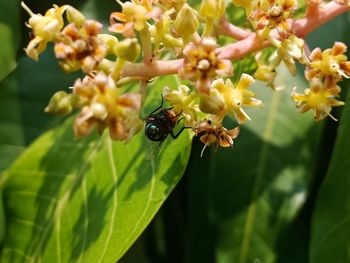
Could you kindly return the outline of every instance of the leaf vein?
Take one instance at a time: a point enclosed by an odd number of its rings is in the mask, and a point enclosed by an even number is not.
[[[103,259],[107,250],[108,244],[110,241],[113,232],[113,228],[117,210],[118,205],[117,188],[115,188],[113,192],[113,205],[112,209],[111,222],[109,227],[108,234],[102,253],[99,260],[99,263],[102,262]],[[115,185],[117,184],[118,178],[117,170],[114,161],[113,151],[112,146],[112,142],[109,136],[107,140],[108,146],[108,158],[110,165],[113,183]]]
[[[257,199],[260,190],[261,184],[263,181],[263,176],[265,169],[269,147],[269,142],[272,136],[274,121],[278,112],[277,110],[280,101],[279,97],[281,96],[279,92],[275,92],[272,96],[271,103],[266,124],[263,135],[263,144],[259,155],[259,159],[257,169],[256,178],[254,182],[253,188],[250,205],[249,205],[246,223],[244,227],[244,231],[243,235],[242,246],[239,259],[239,263],[245,263],[247,260],[253,228],[254,223],[256,214],[258,200]]]
[[[95,143],[95,147],[92,148],[90,153],[86,161],[77,172],[77,176],[76,174],[75,180],[71,185],[71,186],[62,196],[58,201],[57,204],[54,214],[50,221],[48,223],[45,229],[43,234],[39,240],[36,249],[33,253],[32,260],[31,262],[35,262],[36,259],[42,248],[43,243],[49,233],[49,230],[55,222],[61,215],[66,204],[69,200],[70,194],[71,196],[71,191],[75,188],[76,184],[80,182],[81,177],[84,176],[84,172],[85,170],[89,165],[92,160],[95,156],[99,148],[99,147],[101,140],[100,141]]]

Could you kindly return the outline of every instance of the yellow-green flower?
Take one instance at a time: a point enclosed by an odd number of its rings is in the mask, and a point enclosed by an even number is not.
[[[310,68],[306,70],[305,75],[308,80],[311,80],[316,77],[320,79],[331,77],[335,78],[339,80],[343,77],[348,78],[350,77],[350,61],[347,61],[347,57],[345,54],[347,50],[347,46],[343,43],[339,42],[335,42],[332,48],[327,49],[322,52],[320,48],[314,49],[310,55]]]
[[[173,48],[177,47],[181,48],[183,47],[183,43],[182,39],[177,36],[174,36],[171,31],[174,31],[171,27],[172,20],[169,13],[172,13],[173,10],[169,11],[165,11],[161,17],[155,21],[154,25],[150,25],[149,28],[150,33],[152,38],[151,37],[153,44],[154,42],[154,52],[158,52],[161,47],[161,45],[163,45],[168,48]]]
[[[135,33],[134,30],[139,31],[143,30],[146,26],[146,21],[150,18],[154,17],[158,14],[157,10],[153,8],[150,1],[133,1],[128,1],[124,3],[118,1],[122,7],[122,12],[113,12],[110,17],[111,26],[109,27],[109,31],[123,34],[126,37],[135,37]]]
[[[218,102],[223,98],[225,107],[221,111],[215,112],[206,112],[209,113],[214,114],[213,118],[221,122],[227,113],[232,117],[236,117],[239,124],[243,123],[251,119],[242,108],[244,106],[263,106],[262,101],[255,98],[255,93],[247,89],[254,81],[253,77],[247,74],[242,74],[241,78],[235,87],[229,78],[225,82],[221,79],[214,80],[209,89],[214,89],[218,90],[221,95],[211,91],[209,95],[215,96],[215,98],[207,98],[208,100],[217,101],[218,106],[222,103]],[[205,109],[202,110],[205,112]],[[220,109],[220,107],[217,108]]]
[[[332,107],[341,106],[345,103],[336,99],[341,90],[339,86],[336,85],[334,80],[327,80],[323,83],[321,80],[315,79],[310,82],[309,88],[305,89],[304,93],[302,94],[295,92],[295,87],[291,95],[292,99],[297,103],[296,106],[298,111],[302,113],[312,110],[314,111],[314,118],[318,121],[323,119],[329,115],[333,120],[337,120],[330,114]]]
[[[39,54],[43,52],[46,48],[48,43],[55,41],[60,31],[63,27],[64,23],[63,19],[63,15],[68,6],[66,5],[60,7],[56,5],[52,8],[47,11],[44,16],[40,14],[34,14],[22,1],[21,5],[29,14],[31,16],[27,24],[28,27],[32,29],[34,38],[30,41],[25,51],[29,57],[37,61]]]
[[[278,54],[279,56],[283,61],[289,70],[292,75],[296,75],[296,70],[295,61],[293,60],[298,60],[299,62],[303,64],[307,64],[308,63],[308,59],[304,51],[304,41],[294,35],[292,35],[288,37],[289,38],[283,40],[281,45],[278,49]]]
[[[255,93],[249,90],[248,89],[251,84],[256,81],[250,75],[246,74],[242,74],[242,75],[236,87],[234,87],[230,79],[226,80],[223,91],[228,112],[231,115],[235,114],[237,119],[238,123],[243,123],[251,119],[241,107],[246,106],[263,107],[263,102],[255,98]]]
[[[175,114],[182,114],[185,119],[185,126],[192,126],[197,120],[198,105],[197,105],[195,100],[198,95],[195,93],[191,93],[189,88],[184,85],[180,85],[177,90],[173,90],[167,87],[164,88],[163,95],[164,99],[168,101],[173,107]]]
[[[262,52],[258,52],[255,57],[256,62],[257,64],[257,68],[253,76],[255,80],[259,80],[264,82],[274,90],[278,90],[282,89],[280,87],[276,87],[274,83],[277,75],[276,68],[279,64],[281,60],[278,56],[276,51],[274,51],[267,59],[263,59],[263,54]]]

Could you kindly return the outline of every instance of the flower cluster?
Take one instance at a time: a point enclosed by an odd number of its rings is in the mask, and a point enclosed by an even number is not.
[[[305,71],[305,76],[310,82],[310,87],[304,91],[304,94],[300,94],[293,91],[292,95],[292,99],[297,102],[297,107],[298,111],[303,112],[314,110],[315,119],[320,120],[328,116],[335,120],[337,119],[330,114],[332,107],[345,105],[343,104],[345,103],[336,99],[338,97],[341,90],[337,83],[342,80],[343,77],[348,78],[350,77],[350,61],[347,60],[345,53],[347,49],[346,45],[337,41],[333,46],[333,47],[322,52],[320,48],[317,48],[312,51],[310,55],[310,61],[309,66]]]
[[[111,139],[128,141],[134,134],[140,130],[142,124],[139,118],[140,102],[140,94],[136,93],[127,93],[120,95],[119,92],[120,90],[116,88],[114,81],[103,73],[100,73],[93,77],[86,76],[83,80],[78,79],[74,85],[73,89],[74,93],[78,95],[83,106],[75,121],[74,126],[75,135],[79,137],[89,135],[93,128],[97,127],[100,132],[108,127]]]
[[[185,0],[132,0],[123,2],[116,0],[120,6],[120,11],[111,12],[109,30],[110,34],[103,33],[103,25],[97,21],[86,19],[84,15],[70,5],[54,6],[43,15],[34,13],[22,2],[23,7],[30,15],[27,25],[32,31],[32,38],[25,50],[28,56],[37,61],[49,43],[53,43],[55,55],[63,69],[68,72],[81,70],[86,76],[77,80],[69,91],[58,91],[52,97],[45,111],[57,114],[68,114],[75,110],[79,111],[74,123],[74,130],[77,137],[87,136],[95,129],[100,132],[107,129],[112,139],[123,141],[129,141],[142,127],[142,121],[139,117],[149,80],[155,77],[168,74],[178,74],[183,82],[174,90],[164,86],[163,97],[171,106],[175,115],[183,117],[185,126],[190,128],[205,146],[228,147],[233,145],[233,141],[239,135],[240,126],[252,119],[245,111],[246,107],[262,107],[263,103],[250,89],[256,79],[266,82],[275,92],[281,89],[275,85],[276,69],[281,63],[285,64],[292,75],[296,74],[296,61],[305,66],[305,76],[311,85],[300,94],[294,89],[291,96],[299,112],[314,111],[316,121],[329,116],[336,119],[330,114],[332,107],[343,105],[337,98],[340,92],[339,82],[344,78],[350,78],[350,63],[345,55],[346,45],[337,41],[332,48],[322,51],[319,47],[310,53],[303,38],[307,31],[308,23],[300,24],[293,17],[298,5],[296,0],[258,0],[250,1],[234,0],[230,3],[222,0],[204,0],[196,8]],[[229,23],[225,15],[228,3],[243,7],[254,32]],[[235,77],[232,61],[241,59],[248,53],[254,53],[256,61],[256,70],[253,76],[244,73]],[[326,12],[310,20],[311,11],[320,11],[321,1],[308,1],[308,10],[305,15],[310,24],[325,21]],[[140,82],[139,92],[131,92],[122,87],[133,82]],[[219,35],[235,38],[230,44],[220,46]],[[337,1],[343,2],[343,9],[347,8],[347,1]]]

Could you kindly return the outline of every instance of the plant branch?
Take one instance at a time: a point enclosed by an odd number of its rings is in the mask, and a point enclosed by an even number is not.
[[[144,78],[149,79],[159,76],[165,75],[176,74],[178,70],[181,66],[183,61],[183,59],[176,59],[174,60],[159,60],[155,61],[151,64],[139,63],[135,64],[127,62],[124,66],[122,74],[123,77],[134,76],[139,76]]]
[[[233,38],[237,40],[241,40],[246,38],[253,34],[253,33],[246,30],[238,27],[228,22],[226,16],[223,16],[220,20],[219,24],[216,26],[215,31],[218,34],[228,36]]]
[[[330,20],[343,13],[350,10],[350,7],[345,5],[341,5],[333,1],[319,7],[318,16],[310,17],[306,17],[293,21],[291,19],[292,26],[296,36],[304,38],[311,32]],[[123,69],[122,75],[123,77],[132,76],[137,76],[145,78],[151,78],[164,75],[176,74],[183,63],[183,59],[177,59],[173,60],[169,60],[165,61],[161,60],[155,61],[151,64],[139,63],[138,64],[126,63]],[[250,33],[249,36],[239,41],[217,49],[219,54],[219,58],[222,59],[238,60],[251,53],[271,45],[268,41],[263,41],[258,37],[256,33]],[[271,33],[273,37],[277,38],[278,36],[277,31],[274,29]],[[239,34],[234,33],[238,36]]]
[[[310,17],[305,17],[291,22],[295,35],[301,38],[305,38],[308,34],[327,22],[331,20],[335,17],[345,12],[350,10],[350,6],[341,5],[335,2],[330,2],[325,5],[320,7],[319,11],[318,16]],[[254,33],[249,37],[237,42],[226,46],[219,49],[219,58],[223,59],[227,59],[236,60],[241,58],[250,53],[266,47],[270,45],[270,43],[261,41],[257,35]],[[271,34],[274,38],[278,38],[278,34],[276,30],[272,30]]]

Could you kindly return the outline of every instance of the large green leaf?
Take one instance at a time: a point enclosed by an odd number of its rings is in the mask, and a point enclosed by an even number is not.
[[[40,62],[35,62],[28,58],[21,58],[18,62],[18,67],[4,80],[0,84],[0,123],[1,127],[0,132],[0,172],[6,168],[17,156],[22,150],[26,146],[34,139],[55,122],[58,119],[45,113],[44,109],[53,93],[59,89],[67,89],[73,82],[77,75],[64,75],[58,66],[52,54],[49,52],[41,55]]]
[[[29,144],[38,136],[55,122],[57,118],[44,113],[44,109],[53,93],[58,89],[64,89],[69,87],[77,75],[65,76],[60,70],[52,54],[46,53],[41,56],[40,63],[37,63],[28,58],[21,58],[18,62],[17,68],[0,83],[0,180],[2,173],[23,150]],[[4,226],[4,216],[0,206],[0,241]]]
[[[350,130],[350,106],[350,93],[348,92],[345,108],[342,115],[335,146],[330,164],[325,181],[323,183],[318,195],[316,206],[313,216],[312,223],[311,243],[310,252],[310,263],[326,263],[330,262],[339,263],[343,263],[350,262],[350,256],[349,252],[350,242],[350,186],[349,182],[350,174],[350,142],[349,138]]]
[[[128,144],[112,142],[106,134],[100,138],[96,137],[79,141],[73,138],[71,122],[69,121],[59,127],[44,134],[30,146],[14,164],[12,168],[5,174],[7,178],[4,191],[7,231],[1,257],[1,262],[39,261],[44,262],[114,262],[121,257],[141,233],[180,178],[188,161],[191,143],[191,139],[187,131],[175,140],[168,139],[159,155],[155,158],[147,159],[149,147],[146,137],[141,132]],[[160,88],[166,83],[171,85],[174,78],[166,78],[152,87],[148,99],[154,101],[150,105],[157,105],[160,100]]]
[[[313,151],[314,147],[312,143],[317,136],[319,128],[315,124],[311,114],[302,115],[296,112],[294,104],[290,98],[290,90],[295,84],[301,91],[306,84],[301,77],[292,78],[287,72],[280,72],[279,79],[279,84],[285,84],[285,91],[275,92],[259,84],[254,87],[258,98],[263,99],[265,105],[264,109],[255,109],[249,112],[252,118],[251,122],[243,126],[233,148],[204,153],[204,160],[199,160],[199,149],[194,149],[193,154],[198,156],[192,160],[194,165],[189,166],[190,185],[189,226],[188,248],[186,262],[216,262],[220,263],[229,262],[245,263],[252,262],[285,262],[282,254],[280,259],[277,250],[281,238],[287,226],[295,217],[306,199],[314,162]]]
[[[0,81],[4,79],[10,71],[11,72],[15,67],[16,63],[15,59],[17,50],[19,46],[20,34],[17,32],[20,32],[19,21],[20,23],[20,0],[0,0],[0,35],[1,39],[0,50]]]

